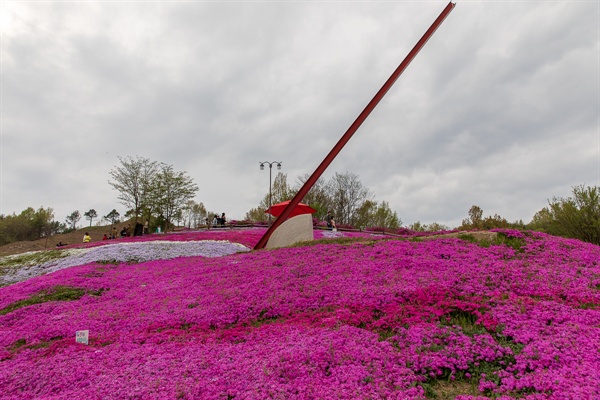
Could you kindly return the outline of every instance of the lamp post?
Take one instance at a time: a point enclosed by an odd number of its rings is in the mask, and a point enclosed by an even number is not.
[[[280,170],[282,162],[280,161],[273,161],[271,162],[265,161],[259,163],[260,169],[260,170],[264,170],[264,166],[267,165],[269,166],[269,209],[271,208],[272,204],[272,169],[273,165],[276,165],[278,170]],[[268,223],[270,228],[271,222],[271,215],[269,212],[269,221]]]

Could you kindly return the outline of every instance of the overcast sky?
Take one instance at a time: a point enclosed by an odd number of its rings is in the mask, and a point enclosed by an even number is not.
[[[269,190],[269,170],[260,171],[259,161],[281,161],[289,183],[295,185],[299,176],[312,173],[448,3],[444,1],[253,1],[2,1],[1,6],[1,128],[0,214],[18,213],[28,207],[52,207],[59,222],[74,210],[84,213],[93,207],[101,217],[114,208],[122,214],[126,211],[111,186],[109,171],[119,165],[118,157],[139,156],[172,165],[176,171],[186,171],[200,188],[195,201],[232,219],[241,219]],[[521,219],[526,223],[554,197],[570,197],[574,185],[600,186],[600,2],[592,1],[461,1],[323,175],[325,179],[337,172],[354,172],[379,201],[387,201],[406,226],[417,221],[458,227],[472,205],[482,207],[484,216],[498,214],[511,222]]]

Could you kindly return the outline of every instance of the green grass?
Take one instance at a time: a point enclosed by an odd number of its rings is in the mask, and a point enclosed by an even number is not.
[[[426,399],[454,399],[457,395],[486,396],[492,399],[498,398],[502,395],[488,390],[484,394],[477,389],[483,373],[487,379],[500,384],[500,378],[495,374],[499,371],[505,370],[507,366],[515,363],[515,356],[522,352],[524,344],[515,343],[511,337],[502,336],[503,326],[498,326],[495,332],[490,332],[477,322],[477,316],[467,311],[459,310],[454,310],[440,319],[440,325],[452,327],[456,326],[460,327],[463,333],[469,336],[489,334],[503,347],[510,348],[513,354],[491,361],[479,360],[476,364],[471,362],[467,370],[460,370],[453,372],[449,369],[443,369],[442,374],[430,378],[425,382],[419,384],[425,392]],[[422,351],[439,351],[441,348],[423,348]],[[518,397],[523,393],[512,393],[510,395]],[[440,343],[437,347],[444,345]],[[470,377],[465,376],[469,373]],[[529,393],[538,393],[534,391]]]
[[[59,259],[66,257],[67,255],[66,253],[60,250],[50,250],[48,251],[40,251],[25,253],[17,255],[7,256],[0,258],[0,270],[4,268],[16,267],[26,265],[42,264],[52,260]]]
[[[462,240],[471,243],[477,244],[482,247],[487,248],[492,246],[496,246],[505,245],[512,248],[518,252],[521,252],[523,247],[526,243],[524,239],[506,236],[503,232],[499,232],[491,239],[477,239],[474,235],[470,234],[459,234],[457,237]]]
[[[370,238],[354,237],[340,237],[338,238],[325,238],[316,240],[308,241],[304,241],[295,243],[287,247],[293,248],[296,247],[303,247],[314,246],[324,244],[333,244],[348,245],[356,243],[362,243],[368,245],[373,245],[377,241]]]
[[[43,290],[34,294],[28,298],[10,304],[0,310],[0,315],[5,315],[20,308],[52,301],[69,301],[78,300],[86,294],[94,296],[100,296],[104,290],[104,289],[93,291],[86,291],[85,289],[66,286],[58,285],[49,289]]]

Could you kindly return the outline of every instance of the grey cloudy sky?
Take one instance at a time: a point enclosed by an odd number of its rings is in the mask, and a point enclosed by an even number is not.
[[[443,1],[414,2],[394,1],[211,1],[5,1],[1,2],[1,138],[0,214],[18,213],[28,207],[52,207],[59,222],[76,209],[83,213],[93,207],[102,216],[114,208],[125,213],[109,183],[109,171],[119,163],[117,156],[143,156],[187,172],[200,187],[196,201],[238,220],[268,192],[269,173],[259,169],[258,161],[280,161],[291,185],[300,175],[311,174],[447,4]],[[510,221],[521,219],[527,223],[553,196],[568,197],[574,185],[600,186],[600,2],[592,1],[458,1],[453,11],[324,174],[326,179],[336,172],[354,172],[379,201],[386,200],[405,224],[438,222],[455,228],[475,203],[483,209],[484,216],[498,214]]]

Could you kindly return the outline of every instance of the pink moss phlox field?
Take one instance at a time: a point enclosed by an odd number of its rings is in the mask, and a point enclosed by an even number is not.
[[[77,300],[45,302],[15,309],[0,316],[0,398],[204,398],[211,399],[316,398],[423,399],[427,388],[454,380],[475,384],[479,396],[463,395],[459,399],[594,399],[600,397],[600,247],[541,234],[506,230],[498,232],[507,238],[521,241],[521,246],[493,245],[487,248],[467,241],[451,238],[419,241],[383,240],[246,252],[214,258],[186,257],[129,264],[89,264],[72,267],[0,288],[0,308],[58,286],[81,288],[87,293]],[[250,246],[265,230],[223,231],[211,239],[197,233],[194,240],[229,240]],[[90,345],[74,343],[77,330],[90,330]]]

